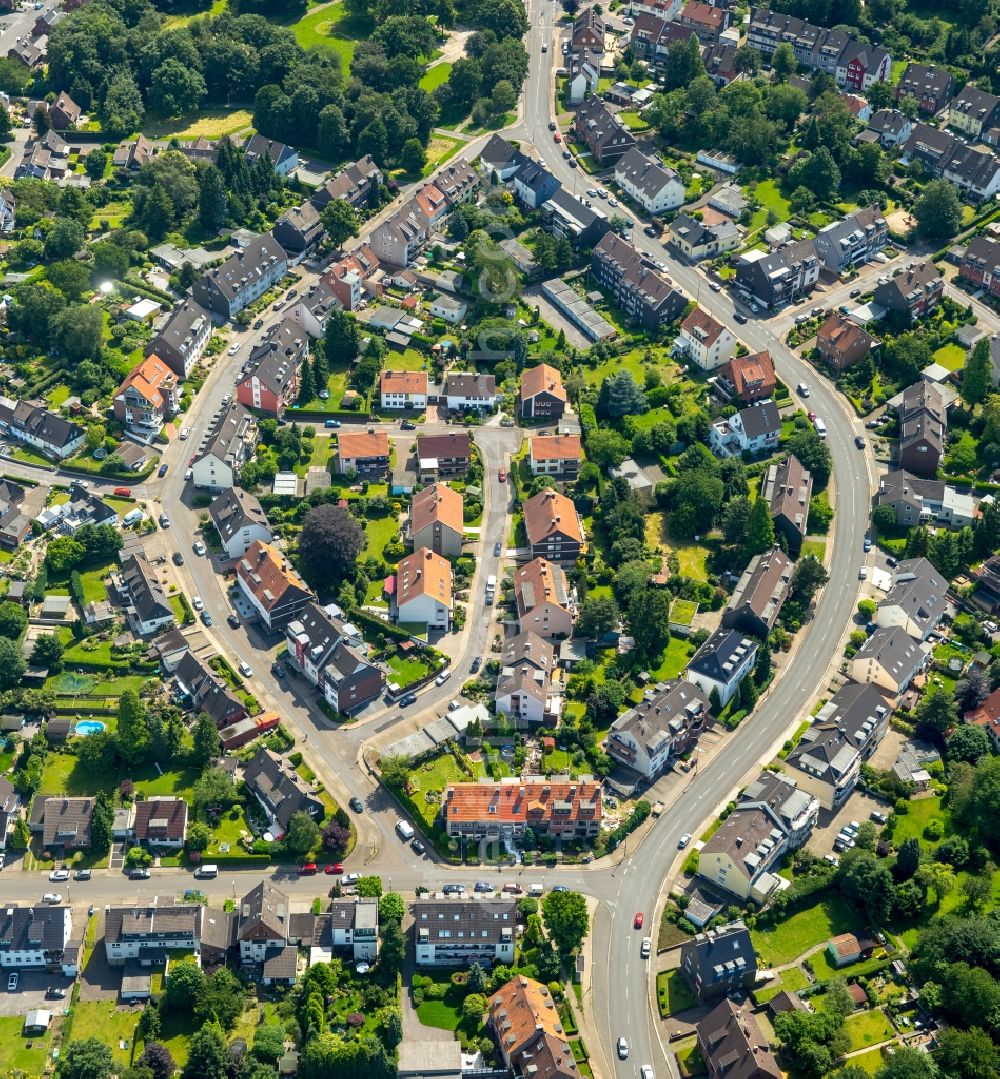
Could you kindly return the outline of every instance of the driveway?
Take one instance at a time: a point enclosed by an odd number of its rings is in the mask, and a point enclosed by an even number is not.
[[[888,814],[892,807],[886,800],[856,790],[836,813],[821,809],[818,822],[806,846],[812,853],[821,856],[831,853],[838,854],[833,849],[833,842],[840,830],[852,821],[862,822],[868,820],[873,811],[878,811]]]
[[[22,1017],[29,1011],[35,1009],[46,1009],[54,1013],[59,1012],[69,1001],[69,992],[72,986],[72,979],[49,973],[43,970],[21,970],[19,974],[17,990],[7,991],[7,980],[10,972],[4,970],[0,984],[0,1015],[5,1017],[18,1016]],[[46,990],[51,985],[67,989],[66,999],[46,999]]]
[[[538,306],[542,318],[557,330],[563,329],[568,343],[579,348],[588,348],[592,343],[575,324],[571,322],[551,303],[538,286],[533,286],[525,290],[525,297],[530,297],[530,302]]]

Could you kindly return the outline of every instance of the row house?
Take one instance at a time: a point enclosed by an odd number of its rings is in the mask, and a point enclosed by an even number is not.
[[[540,209],[561,188],[561,184],[555,177],[542,163],[529,159],[523,159],[512,175],[515,198],[520,205],[530,210]]]
[[[8,899],[0,916],[0,969],[19,973],[28,970],[43,970],[74,978],[77,973],[77,952],[71,945],[73,927],[71,906],[43,905],[21,907]]]
[[[687,680],[676,680],[665,685],[646,690],[641,701],[618,717],[611,726],[606,743],[606,751],[616,762],[638,774],[645,782],[650,783],[663,773],[680,757],[691,750],[710,717],[709,697],[700,687]]]
[[[207,271],[194,284],[192,292],[195,301],[203,307],[227,319],[233,317],[285,277],[288,264],[284,250],[271,233],[252,239],[245,247],[238,250],[219,266]]]
[[[731,219],[707,206],[702,211],[703,219],[699,221],[685,213],[678,213],[670,225],[668,235],[671,246],[692,262],[715,257],[739,246],[740,240],[739,228]]]
[[[389,446],[386,432],[372,429],[367,431],[341,431],[338,437],[336,467],[338,473],[342,475],[353,472],[360,478],[376,481],[385,475],[389,467]]]
[[[256,540],[236,565],[237,582],[241,591],[264,625],[273,632],[283,630],[289,621],[295,618],[312,596],[307,586],[291,567],[286,557],[273,546]]]
[[[530,631],[544,638],[571,638],[576,614],[576,598],[570,589],[564,572],[559,565],[538,556],[514,571],[513,585],[519,632]]]
[[[941,480],[922,478],[901,469],[893,469],[880,478],[876,505],[889,507],[893,510],[897,525],[906,528],[923,524],[933,524],[959,528],[973,525],[977,515],[976,501],[971,495],[957,492],[956,488]]]
[[[145,967],[164,965],[171,952],[186,952],[200,955],[202,920],[209,915],[207,908],[191,904],[175,905],[144,904],[125,907],[110,906],[105,910],[104,939],[106,961],[110,967],[123,967],[129,960]]]
[[[598,283],[612,294],[615,302],[633,322],[651,331],[677,319],[687,304],[686,296],[658,268],[655,263],[613,232],[608,231],[593,250],[591,260],[591,272]]]
[[[954,81],[950,72],[944,67],[918,62],[909,62],[895,88],[895,96],[898,103],[906,97],[912,97],[918,102],[919,110],[927,114],[935,114],[942,110],[954,93]]]
[[[725,364],[718,377],[719,383],[728,395],[745,405],[754,404],[771,398],[776,388],[776,377],[769,351],[765,350],[757,353],[734,358]]]
[[[704,1062],[709,1079],[781,1079],[782,1073],[768,1041],[749,1007],[744,1007],[727,997],[697,1024],[697,1044],[701,1058]]]
[[[628,37],[629,46],[637,58],[656,63],[666,63],[669,58],[669,51],[672,44],[689,41],[692,35],[696,36],[693,30],[683,27],[676,22],[646,11],[635,15],[635,21],[630,30]]]
[[[408,409],[423,411],[427,408],[428,394],[428,377],[426,371],[406,371],[382,370],[380,377],[380,408],[385,409]]]
[[[325,942],[324,938],[328,926],[330,947],[335,950],[347,952],[356,963],[364,961],[370,963],[377,959],[379,942],[378,902],[375,898],[346,897],[331,901],[328,915],[318,920],[316,938],[321,947]]]
[[[247,165],[252,166],[260,157],[268,160],[275,172],[282,176],[287,177],[299,164],[298,152],[293,148],[276,140],[268,139],[257,132],[248,138],[243,147]]]
[[[595,247],[603,236],[611,230],[611,224],[606,213],[589,205],[560,187],[541,206],[542,226],[556,237],[568,240],[575,251]]]
[[[736,266],[736,284],[769,310],[801,300],[809,294],[818,281],[821,265],[813,240],[799,240],[775,251],[767,252],[757,249],[740,254]]]
[[[212,335],[213,325],[208,311],[192,300],[186,298],[174,308],[165,324],[154,336],[147,347],[146,356],[155,356],[165,362],[179,379],[187,379],[195,365],[199,362]]]
[[[539,435],[531,438],[529,442],[529,464],[532,475],[552,475],[557,476],[568,482],[577,478],[582,461],[582,445],[580,435]]]
[[[685,200],[685,188],[677,171],[645,156],[638,147],[631,147],[615,165],[615,181],[628,197],[641,206],[648,214],[657,215],[679,208]]]
[[[407,531],[409,540],[415,551],[426,548],[446,557],[458,557],[461,553],[464,540],[463,496],[445,483],[435,483],[412,495]]]
[[[1000,298],[1000,242],[980,234],[970,240],[963,256],[959,271],[961,278],[977,288],[981,288],[992,296]]]
[[[521,840],[526,827],[530,827],[536,836],[545,835],[558,839],[590,840],[598,836],[603,812],[601,785],[590,777],[580,777],[575,780],[528,777],[487,781],[449,784],[443,793],[440,815],[444,829],[450,838],[462,838],[472,841],[491,839],[513,844]]]
[[[133,369],[116,392],[113,402],[114,417],[134,434],[143,439],[150,439],[158,435],[163,426],[180,410],[180,394],[177,376],[165,362],[155,355],[150,355]]]
[[[174,624],[175,618],[171,605],[155,570],[143,554],[135,554],[127,557],[122,563],[120,572],[115,579],[118,593],[125,606],[125,612],[131,628],[139,636],[148,636]]]
[[[743,454],[754,456],[774,452],[778,447],[781,431],[781,420],[776,406],[770,401],[763,401],[741,410],[727,419],[719,419],[712,424],[709,431],[709,445],[719,457],[737,456]]]
[[[435,174],[434,184],[443,195],[450,209],[474,199],[481,182],[481,176],[464,158],[447,164]]]
[[[174,673],[177,688],[190,700],[191,710],[199,714],[204,713],[212,719],[217,729],[222,730],[242,721],[247,715],[246,707],[226,681],[206,661],[189,650],[181,658]]]
[[[14,230],[16,221],[16,198],[10,188],[1,188],[0,193],[0,233],[7,233]]]
[[[468,471],[471,461],[472,436],[466,431],[450,431],[444,434],[434,435],[419,434],[417,438],[417,454],[418,476],[420,482],[432,482],[440,477],[462,476]]]
[[[253,455],[257,442],[257,420],[239,401],[231,401],[211,424],[191,467],[191,479],[196,488],[218,491],[233,487],[238,481],[243,466]]]
[[[522,371],[518,401],[520,419],[558,420],[563,416],[567,405],[567,396],[560,371],[550,365],[542,363]]]
[[[242,557],[255,542],[271,543],[272,535],[267,517],[259,501],[253,494],[240,488],[229,488],[220,493],[212,502],[209,508],[209,519],[219,536],[224,554],[231,561]]]
[[[761,496],[769,505],[776,534],[782,536],[792,557],[797,559],[808,530],[809,507],[812,491],[812,475],[793,454],[789,454],[783,461],[769,465],[762,479]]]
[[[236,397],[240,404],[268,416],[281,418],[287,406],[298,399],[302,364],[308,362],[308,335],[297,322],[286,318],[269,328],[264,338],[251,350],[241,378],[236,384]]]
[[[741,576],[722,618],[722,627],[735,628],[766,640],[774,627],[781,609],[790,592],[794,563],[779,547],[775,546],[768,551],[754,556]]]
[[[372,232],[369,243],[378,261],[397,268],[406,268],[412,263],[428,239],[429,224],[422,210],[412,199]]]
[[[911,161],[918,161],[932,176],[944,178],[956,185],[968,200],[978,202],[993,198],[1000,190],[1000,159],[991,151],[980,150],[945,130],[918,123],[902,147],[901,162],[907,166]]]
[[[532,730],[543,724],[556,726],[561,708],[561,701],[552,684],[557,661],[555,646],[532,631],[524,631],[505,641],[501,657],[495,694],[495,708],[498,715],[504,714],[518,730]]]
[[[494,898],[487,901],[477,899],[438,899],[423,897],[416,900],[412,906],[415,946],[415,959],[417,967],[433,967],[438,966],[467,968],[477,963],[488,969],[497,964],[514,965],[517,931],[517,917],[516,900],[512,898]]]
[[[441,222],[447,214],[449,208],[444,194],[433,184],[428,184],[416,191],[412,199],[412,203],[422,215],[428,226],[428,234],[434,226]]]
[[[384,182],[384,174],[368,153],[358,160],[344,167],[317,189],[310,200],[317,210],[322,211],[331,201],[342,200],[357,208],[369,203],[373,194]]]
[[[389,580],[392,586],[391,609],[397,623],[424,627],[420,632],[447,632],[450,628],[454,610],[452,565],[446,558],[428,548],[422,548],[398,561],[396,575]]]
[[[0,395],[0,431],[13,440],[35,448],[48,457],[63,460],[79,451],[83,445],[86,432],[83,426],[75,424],[40,406],[21,400],[14,400]]]
[[[551,562],[562,563],[573,563],[583,553],[585,542],[581,518],[572,500],[566,496],[550,488],[546,488],[524,502],[522,507],[524,524],[531,559],[543,558]]]
[[[701,308],[694,307],[680,324],[673,348],[675,355],[688,359],[703,370],[711,371],[734,359],[737,343],[733,333]]]
[[[905,389],[898,411],[900,423],[900,432],[897,449],[897,462],[899,467],[913,474],[927,478],[935,478],[946,448],[947,434],[947,412],[941,392],[935,384],[921,381]]]
[[[289,208],[277,220],[272,230],[272,235],[289,255],[300,256],[320,242],[325,234],[325,230],[319,212],[311,202],[305,202],[298,206]]]
[[[838,274],[871,260],[885,247],[888,240],[888,227],[881,210],[876,204],[858,210],[841,220],[821,228],[814,239],[816,253],[824,268],[831,274]]]
[[[696,34],[702,45],[717,42],[722,32],[729,25],[729,13],[726,8],[695,0],[689,0],[681,8],[676,17],[676,21],[679,26]]]
[[[832,312],[824,321],[818,330],[816,346],[821,358],[836,370],[840,371],[853,366],[865,359],[878,343],[867,331],[856,322],[839,312]]]
[[[580,106],[574,117],[574,129],[577,140],[589,149],[598,165],[602,166],[611,165],[636,145],[636,140],[630,131],[598,97],[591,97]]]
[[[972,595],[973,602],[982,609],[992,614],[1000,610],[1000,556],[994,555],[984,560],[980,567],[972,572],[974,587]]]
[[[962,131],[976,139],[981,139],[986,131],[1000,123],[1000,97],[967,83],[949,103],[945,114],[947,122],[950,126]]]

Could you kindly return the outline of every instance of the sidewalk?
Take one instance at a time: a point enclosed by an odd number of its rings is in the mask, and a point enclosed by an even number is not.
[[[595,1079],[609,1079],[613,1074],[604,1055],[605,1048],[592,1012],[593,1002],[593,986],[594,966],[593,943],[594,937],[593,926],[599,905],[598,900],[586,896],[588,914],[591,922],[591,931],[586,936],[580,952],[584,961],[584,971],[581,983],[582,997],[582,1005],[577,1002],[572,988],[569,989],[569,998],[578,1017],[579,1034],[590,1054],[590,1063]],[[573,972],[569,972],[571,979]]]

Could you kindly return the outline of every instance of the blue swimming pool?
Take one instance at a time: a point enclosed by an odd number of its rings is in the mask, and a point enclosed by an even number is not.
[[[76,735],[85,737],[105,730],[105,723],[97,720],[87,720],[78,722],[75,726],[75,731]]]

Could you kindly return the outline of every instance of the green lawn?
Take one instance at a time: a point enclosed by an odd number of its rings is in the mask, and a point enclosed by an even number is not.
[[[419,82],[419,87],[429,93],[431,93],[441,85],[447,81],[453,64],[447,62],[443,62],[434,65],[427,70]]]
[[[656,669],[649,672],[655,681],[675,678],[683,671],[694,652],[694,646],[684,637],[671,637],[661,663]]]
[[[446,786],[452,783],[469,781],[470,777],[460,770],[455,760],[449,752],[443,754],[414,768],[409,779],[413,789],[410,800],[414,810],[421,817],[428,832],[433,830],[440,806],[440,796]],[[477,763],[474,770],[476,780],[484,774],[482,763]]]
[[[783,970],[778,978],[768,982],[765,988],[754,991],[754,998],[758,1004],[766,1003],[779,993],[785,991],[793,993],[805,988],[809,983],[808,977],[802,969],[796,966]]]
[[[291,27],[298,43],[302,48],[336,52],[340,55],[345,75],[349,69],[357,42],[367,35],[350,18],[343,3],[318,6]]]
[[[132,1060],[132,1038],[140,1014],[138,1010],[120,1010],[114,1001],[79,1001],[73,1008],[73,1040],[80,1040],[95,1037],[111,1047],[115,1063],[119,1069],[130,1066]],[[129,1049],[118,1048],[121,1041],[129,1045]]]
[[[692,601],[676,598],[671,605],[669,615],[669,620],[678,625],[691,626],[698,609],[698,604]]]
[[[687,1010],[693,1007],[697,1004],[696,998],[679,970],[659,972],[656,980],[658,1004],[661,1017]]]
[[[76,796],[94,795],[100,790],[111,795],[116,785],[116,777],[107,773],[94,773],[83,767],[75,756],[67,752],[50,752],[46,756],[40,791],[46,794]]]
[[[893,1038],[895,1032],[890,1022],[882,1011],[878,1009],[856,1013],[845,1020],[845,1029],[850,1039],[850,1051],[857,1051]]]
[[[835,893],[827,893],[811,905],[787,917],[771,930],[752,930],[754,946],[761,958],[761,965],[768,967],[790,962],[811,948],[824,943],[834,936],[860,927],[858,917],[845,898]]]
[[[46,393],[46,399],[51,408],[58,408],[70,397],[71,393],[70,387],[63,383],[58,383]]]
[[[416,371],[423,370],[427,364],[427,358],[416,349],[409,347],[402,352],[392,351],[385,364],[386,369],[396,371]]]
[[[381,559],[384,548],[400,530],[398,519],[390,514],[380,518],[365,519],[364,525],[366,534],[366,554]]]
[[[873,1049],[864,1053],[860,1053],[856,1056],[852,1057],[847,1063],[851,1066],[859,1067],[871,1075],[874,1075],[878,1070],[882,1068],[884,1061],[882,1050],[878,1049]],[[840,1074],[838,1070],[832,1073],[834,1078]]]
[[[950,814],[941,806],[941,799],[936,796],[909,801],[908,812],[896,815],[892,835],[893,846],[897,849],[907,838],[918,838],[923,849],[933,849],[941,841],[927,839],[924,835],[924,830],[932,820],[941,820],[945,827],[945,834],[950,833]]]
[[[22,1015],[21,1016],[0,1017],[0,1074],[6,1075],[23,1074],[31,1076],[39,1076],[44,1074],[50,1035],[27,1039],[22,1034],[24,1020]]]
[[[790,202],[781,194],[778,184],[773,180],[769,180],[757,185],[755,193],[757,199],[763,208],[774,212],[780,221],[786,221],[790,215]]]
[[[401,686],[406,686],[427,674],[430,669],[426,663],[418,657],[404,657],[397,654],[392,656],[386,662],[393,675],[393,679]]]
[[[85,602],[101,602],[107,598],[106,588],[103,582],[109,571],[110,567],[106,566],[81,573],[81,580],[84,598]]]
[[[933,361],[952,371],[956,371],[964,366],[966,358],[966,350],[956,343],[952,342],[939,347],[933,354]]]
[[[423,1025],[453,1031],[457,1029],[462,1019],[461,1006],[460,1001],[453,1006],[445,1001],[424,1001],[417,1010],[420,1021]]]
[[[801,558],[813,554],[819,561],[823,562],[825,558],[826,546],[826,541],[822,539],[808,539],[803,541],[801,552]]]

